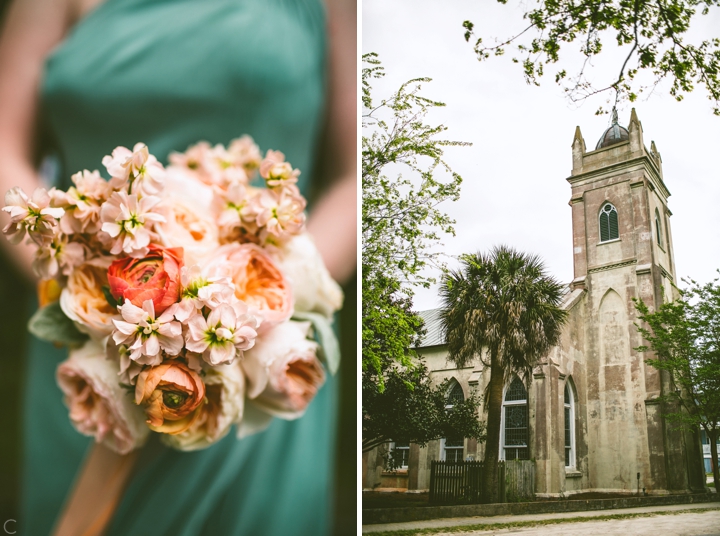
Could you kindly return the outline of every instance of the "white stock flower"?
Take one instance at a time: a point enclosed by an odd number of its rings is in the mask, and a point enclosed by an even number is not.
[[[85,256],[85,249],[81,244],[74,242],[69,242],[67,236],[62,234],[58,234],[49,245],[42,246],[38,249],[32,265],[33,269],[37,276],[43,279],[48,279],[53,278],[60,273],[67,276],[76,267],[83,263]]]
[[[263,190],[260,195],[253,198],[254,208],[257,214],[256,219],[257,226],[262,229],[262,238],[271,242],[284,242],[292,236],[304,231],[305,217],[304,209],[307,204],[296,188],[287,187],[276,190]]]
[[[242,302],[237,301],[233,305],[221,304],[209,313],[207,320],[201,313],[191,317],[187,322],[188,328],[186,335],[186,348],[191,351],[202,354],[204,360],[213,366],[225,363],[232,363],[236,357],[242,358],[244,350],[248,350],[255,344],[257,323],[255,318],[247,313],[247,306]]]
[[[60,229],[64,234],[83,233],[95,234],[99,231],[100,207],[112,193],[110,185],[102,178],[97,170],[92,172],[85,170],[75,174],[71,178],[75,186],[71,186],[67,192],[53,188],[49,192],[53,206],[65,209],[65,215],[60,221]]]
[[[118,147],[114,149],[111,156],[105,156],[102,161],[112,178],[109,184],[116,190],[125,189],[129,183],[129,193],[141,195],[156,195],[162,191],[165,174],[165,170],[153,155],[149,154],[148,147],[142,143],[137,143],[131,151],[124,147]]]
[[[126,345],[130,353],[129,358],[140,364],[158,366],[162,361],[162,351],[171,356],[177,356],[183,348],[182,325],[174,319],[175,306],[174,305],[165,310],[160,316],[156,317],[152,300],[146,300],[141,308],[134,305],[128,299],[119,309],[124,320],[113,320],[116,329],[113,334],[113,339],[116,345]]]
[[[164,216],[151,211],[160,201],[159,197],[147,196],[139,200],[135,194],[130,195],[125,192],[115,192],[108,201],[103,204],[101,209],[102,231],[101,239],[113,255],[123,252],[132,257],[141,258],[147,254],[150,242],[154,235],[152,229],[156,223],[165,221]]]
[[[65,212],[62,208],[49,206],[51,199],[44,187],[35,189],[30,199],[20,187],[13,187],[5,195],[5,206],[2,210],[10,214],[11,222],[2,230],[12,244],[19,244],[25,236],[26,231],[31,239],[39,246],[44,246],[50,244],[55,236],[59,220]]]
[[[194,266],[181,268],[181,300],[178,304],[175,316],[180,322],[186,322],[189,317],[204,307],[214,309],[223,303],[230,304],[234,295],[234,286],[229,277],[222,276],[208,277],[203,275],[199,266]]]

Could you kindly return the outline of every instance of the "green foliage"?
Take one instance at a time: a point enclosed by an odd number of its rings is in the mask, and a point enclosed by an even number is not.
[[[537,86],[548,65],[559,64],[566,45],[577,41],[581,48],[581,54],[585,60],[578,72],[571,77],[563,67],[555,71],[555,81],[562,86],[571,100],[576,101],[607,91],[615,92],[615,104],[620,99],[635,100],[643,92],[665,79],[671,81],[670,93],[678,102],[698,85],[704,86],[715,114],[720,116],[720,38],[712,37],[693,44],[689,42],[688,33],[694,20],[720,5],[719,0],[540,0],[537,7],[525,10],[524,17],[528,25],[518,33],[489,46],[479,37],[474,44],[474,50],[479,60],[485,60],[492,55],[501,55],[511,46],[516,52],[511,61],[521,64],[526,81]],[[586,68],[608,42],[613,42],[626,52],[616,77],[596,86],[586,77]],[[636,77],[642,71],[652,75],[654,82],[648,86],[641,85]],[[470,41],[474,30],[473,22],[463,21],[465,41]],[[508,0],[498,0],[505,5]]]
[[[716,489],[720,492],[720,479],[716,443],[720,433],[720,285],[717,279],[703,286],[692,280],[684,280],[690,286],[680,292],[679,299],[662,305],[653,312],[642,300],[635,300],[635,306],[639,313],[639,320],[648,326],[637,324],[638,331],[648,343],[636,349],[643,352],[653,351],[656,356],[645,361],[652,366],[668,373],[670,384],[667,390],[661,397],[664,407],[664,416],[670,421],[683,428],[692,429],[702,426],[710,439]]]
[[[412,287],[416,285],[429,286],[434,279],[421,271],[428,266],[443,267],[439,254],[430,250],[444,233],[454,234],[453,220],[437,208],[441,202],[458,200],[461,177],[452,171],[443,159],[445,147],[468,145],[439,138],[447,127],[429,125],[424,122],[429,111],[445,104],[420,96],[421,84],[430,79],[420,78],[406,82],[388,99],[376,102],[372,95],[371,81],[385,75],[376,53],[363,55],[362,100],[365,109],[363,117],[362,160],[363,205],[362,210],[362,338],[363,452],[389,441],[410,442],[424,445],[430,440],[448,436],[482,438],[483,429],[477,417],[478,404],[474,396],[456,405],[449,414],[445,408],[446,383],[434,387],[424,364],[416,359],[413,347],[423,333],[422,320],[412,309]],[[409,172],[409,178],[403,177],[402,172]]]
[[[433,279],[420,271],[429,265],[443,267],[438,253],[430,251],[444,233],[454,234],[453,220],[437,208],[441,202],[458,198],[461,179],[442,159],[445,147],[467,145],[438,138],[447,128],[443,126],[429,126],[424,122],[428,111],[445,104],[420,96],[421,83],[430,81],[422,77],[405,83],[389,98],[376,102],[372,95],[371,81],[385,75],[376,53],[363,55],[362,98],[364,106],[362,148],[362,262],[363,284],[362,365],[363,371],[373,368],[379,391],[384,387],[384,373],[389,363],[398,362],[407,367],[412,367],[412,352],[408,352],[420,333],[422,322],[412,311],[412,286],[417,285],[429,286]],[[403,170],[409,172],[409,179],[402,176]]]
[[[363,117],[362,158],[362,191],[363,277],[374,277],[380,274],[405,284],[429,286],[433,279],[419,272],[428,265],[441,265],[438,254],[430,251],[430,247],[438,242],[442,233],[454,235],[453,220],[436,207],[444,201],[458,200],[461,177],[450,168],[443,158],[445,147],[469,145],[437,138],[447,129],[444,125],[432,126],[425,124],[425,117],[431,109],[444,106],[441,102],[431,100],[420,95],[421,84],[430,80],[426,78],[413,79],[405,83],[388,99],[376,103],[371,94],[370,81],[385,74],[375,53],[362,56],[366,65],[362,75],[364,112]],[[403,177],[402,171],[410,172],[411,178]],[[410,287],[406,286],[405,291],[411,296]]]
[[[72,347],[80,347],[89,337],[84,333],[80,332],[73,321],[65,315],[60,306],[60,302],[54,302],[36,311],[28,322],[28,330],[38,338],[52,343],[66,345]]]
[[[528,377],[536,361],[558,342],[562,326],[568,313],[559,307],[564,286],[548,274],[541,259],[537,256],[524,254],[506,246],[498,246],[488,254],[463,255],[461,269],[449,272],[444,278],[441,288],[443,329],[448,343],[449,357],[457,366],[462,367],[486,350],[490,360],[497,359],[509,376],[516,373]]]
[[[384,388],[381,392],[377,388],[379,381],[373,368],[363,371],[362,383],[363,403],[363,452],[390,441],[415,443],[424,446],[431,440],[446,437],[484,438],[484,426],[478,420],[479,400],[474,396],[467,397],[463,402],[454,404],[451,409],[446,409],[449,380],[435,386],[429,378],[427,366],[420,360],[416,360],[414,367],[390,365],[382,372]]]
[[[483,487],[487,492],[485,502],[498,502],[497,474],[503,387],[515,373],[529,381],[532,368],[558,341],[568,313],[559,307],[563,292],[563,285],[547,274],[544,264],[537,256],[524,254],[506,246],[498,246],[488,254],[479,253],[461,256],[461,269],[444,275],[441,291],[442,304],[441,320],[448,347],[448,359],[460,367],[479,357],[490,370],[490,379],[486,388],[484,406],[487,412],[487,438],[484,462]]]

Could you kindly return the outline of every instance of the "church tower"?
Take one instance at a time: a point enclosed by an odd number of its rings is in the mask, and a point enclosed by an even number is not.
[[[652,308],[675,297],[676,276],[668,200],[670,193],[663,179],[662,160],[654,142],[646,147],[641,124],[633,108],[628,127],[620,126],[614,109],[611,125],[603,134],[594,149],[588,151],[578,126],[572,144],[572,171],[570,175],[574,264],[573,290],[584,290],[586,317],[584,339],[583,379],[578,387],[583,396],[579,403],[584,414],[586,487],[597,490],[634,490],[638,484],[651,491],[699,490],[703,485],[695,434],[679,431],[663,419],[658,397],[669,389],[668,377],[644,362],[649,355],[634,350],[643,344],[635,326],[638,321],[633,299],[642,300]]]

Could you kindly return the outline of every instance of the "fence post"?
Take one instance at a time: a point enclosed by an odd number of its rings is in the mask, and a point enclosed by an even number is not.
[[[499,502],[506,502],[506,461],[498,461],[498,485],[499,487],[498,492],[498,496]]]
[[[433,504],[435,497],[435,483],[436,461],[432,459],[431,464],[430,481],[429,502]]]

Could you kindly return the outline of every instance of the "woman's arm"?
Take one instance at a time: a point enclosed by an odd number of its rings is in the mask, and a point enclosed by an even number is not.
[[[29,196],[40,184],[38,175],[32,164],[38,103],[38,93],[45,58],[55,45],[60,42],[70,22],[69,0],[15,0],[9,7],[0,36],[0,200],[4,199],[5,192],[14,186],[20,186]],[[4,237],[0,237],[0,245],[8,254],[22,274],[32,277],[31,263],[33,258],[33,249],[28,246],[11,246]],[[4,228],[10,219],[3,211],[0,216],[0,225]]]
[[[329,40],[329,96],[325,144],[322,148],[323,167],[328,173],[331,182],[325,193],[316,203],[307,226],[332,276],[341,283],[345,283],[355,270],[357,259],[357,118],[358,111],[357,96],[357,52],[356,25],[357,21],[356,2],[352,0],[328,0]]]

